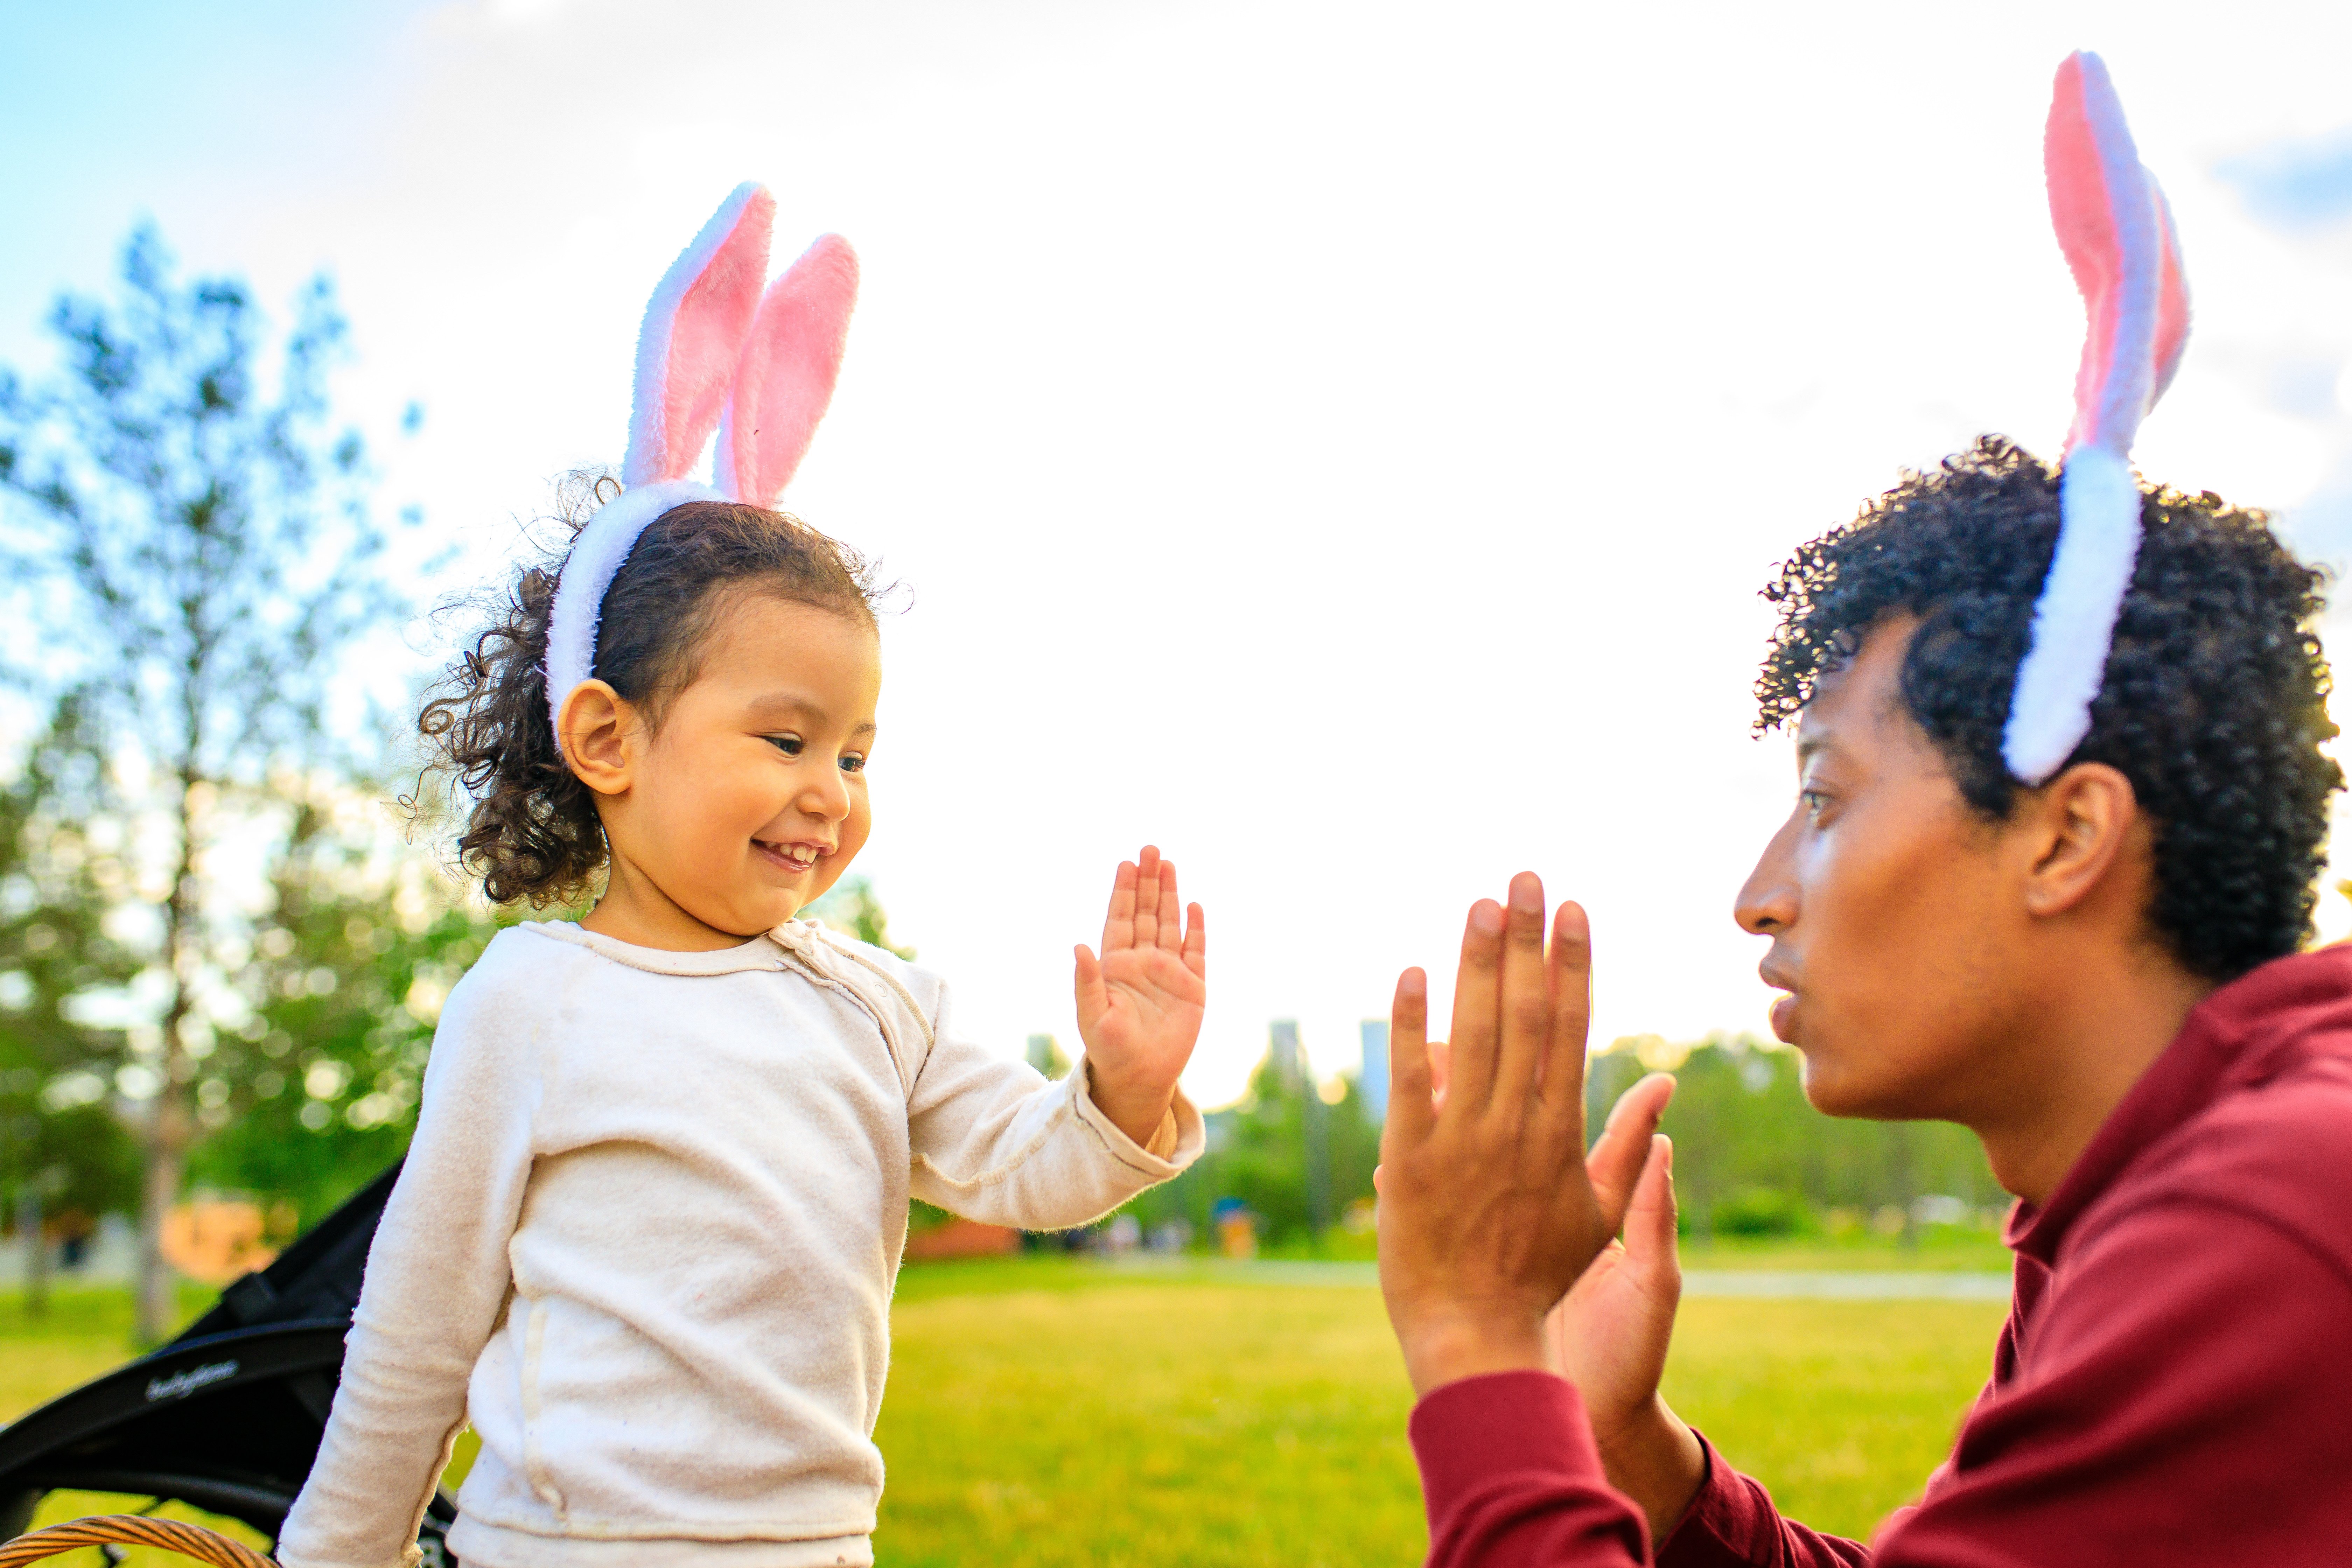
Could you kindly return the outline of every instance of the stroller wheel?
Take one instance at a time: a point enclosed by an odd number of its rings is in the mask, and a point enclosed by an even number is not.
[[[15,1568],[73,1550],[112,1544],[151,1545],[164,1548],[221,1568],[276,1568],[269,1558],[213,1531],[191,1523],[137,1515],[110,1515],[72,1521],[19,1536],[0,1545],[0,1568]]]

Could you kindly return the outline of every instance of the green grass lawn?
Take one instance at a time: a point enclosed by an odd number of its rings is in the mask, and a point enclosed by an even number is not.
[[[910,1268],[894,1311],[895,1363],[878,1437],[890,1468],[877,1549],[881,1563],[905,1567],[1016,1561],[1030,1564],[1409,1564],[1424,1550],[1417,1489],[1402,1430],[1411,1402],[1375,1289],[1126,1276],[1057,1257]],[[1789,1512],[1823,1529],[1864,1535],[1886,1510],[1908,1499],[1942,1455],[1986,1368],[2003,1310],[1997,1303],[1694,1300],[1686,1304],[1667,1381],[1667,1396],[1739,1466],[1765,1481]],[[117,1292],[63,1294],[42,1322],[0,1302],[0,1417],[9,1417],[116,1364],[130,1354],[128,1301]],[[1817,1249],[1754,1245],[1691,1267],[1821,1268]],[[42,1522],[121,1505],[121,1500],[54,1497]]]

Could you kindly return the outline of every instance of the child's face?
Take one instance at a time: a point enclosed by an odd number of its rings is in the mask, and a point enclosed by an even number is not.
[[[602,802],[614,867],[608,900],[630,908],[612,910],[656,936],[673,919],[664,903],[714,931],[746,937],[772,929],[831,888],[862,847],[871,826],[865,766],[874,743],[880,679],[877,639],[871,627],[843,614],[750,592],[721,606],[697,678],[674,698],[655,733],[623,742],[629,758],[627,787]]]

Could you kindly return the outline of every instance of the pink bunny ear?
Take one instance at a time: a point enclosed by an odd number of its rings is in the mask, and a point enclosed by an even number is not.
[[[648,305],[639,338],[629,442],[622,479],[628,487],[683,479],[719,421],[757,304],[767,264],[776,203],[764,186],[748,183],[737,188],[666,273]]]
[[[2142,419],[2169,382],[2186,340],[2188,318],[2186,288],[2169,210],[2152,175],[2142,165],[2106,69],[2097,55],[2077,52],[2060,67],[2045,135],[2045,162],[2050,204],[2058,237],[2088,311],[2088,331],[2076,382],[2076,414],[2067,449],[2098,445],[2119,456],[2127,453]]]
[[[771,506],[794,474],[833,396],[858,282],[857,260],[846,240],[828,234],[817,239],[786,273],[768,288],[734,374],[734,388],[720,422],[715,477],[718,489],[750,504]]]
[[[2045,135],[2045,167],[2053,225],[2088,312],[2088,331],[2075,384],[2076,409],[2060,480],[2060,532],[2034,612],[2031,646],[2019,668],[2003,739],[2004,758],[2015,778],[2038,786],[2063,766],[2087,733],[2140,542],[2143,498],[2128,456],[2141,421],[2172,378],[2189,328],[2187,293],[2169,210],[2155,180],[2141,163],[2105,66],[2096,55],[2078,52],[2060,67]]]

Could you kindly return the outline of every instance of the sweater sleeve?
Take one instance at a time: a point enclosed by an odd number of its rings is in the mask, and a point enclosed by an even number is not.
[[[1028,1229],[1063,1228],[1087,1223],[1192,1164],[1205,1145],[1201,1114],[1181,1089],[1150,1145],[1140,1147],[1103,1113],[1088,1093],[1089,1068],[1083,1056],[1063,1080],[1048,1080],[1027,1064],[997,1056],[956,1036],[950,995],[943,985],[931,1024],[933,1042],[919,1069],[908,1102],[914,1196],[971,1219]]]
[[[362,1290],[347,1340],[341,1378],[319,1455],[278,1538],[278,1559],[289,1568],[383,1568],[417,1562],[416,1531],[465,1418],[468,1379],[503,1310],[511,1281],[506,1247],[517,1221],[530,1165],[530,1019],[461,981],[440,1019],[424,1081],[417,1130],[368,1253]]]

